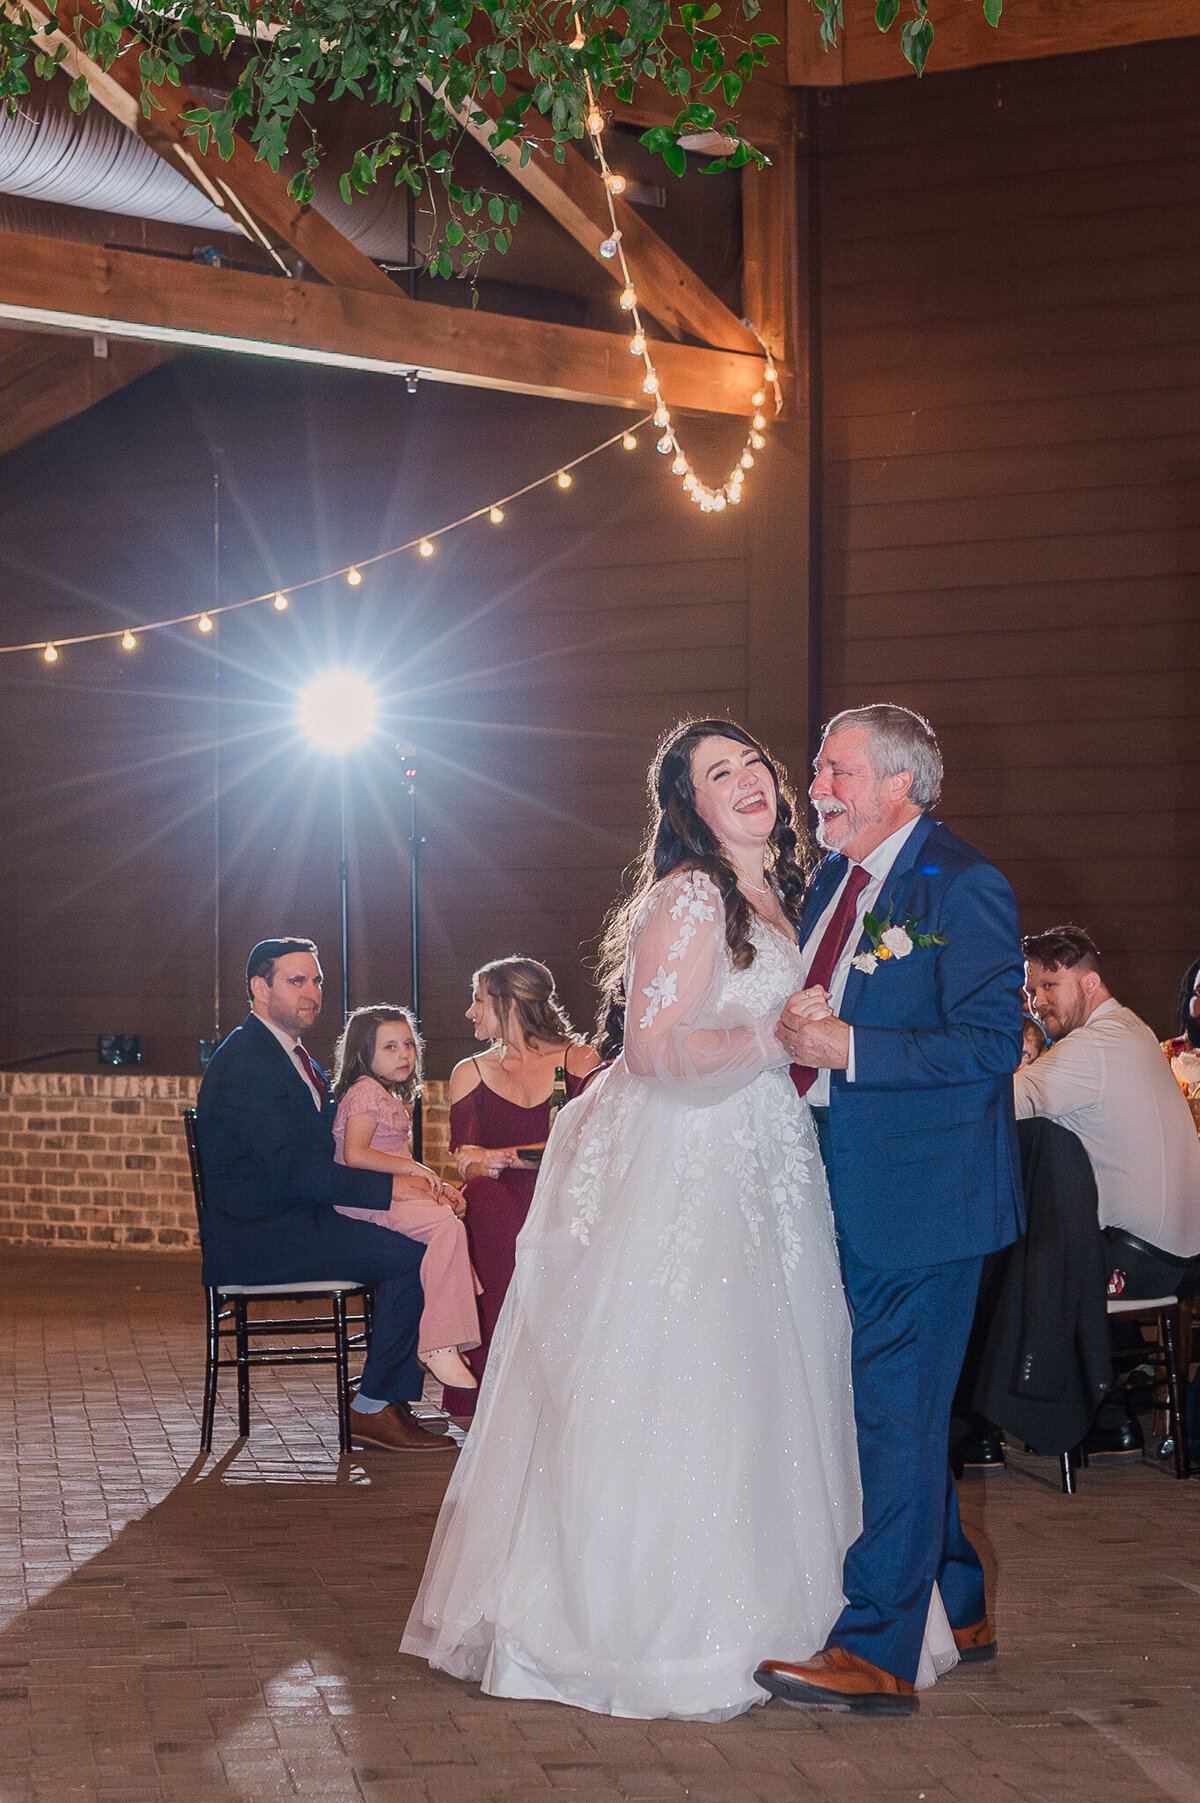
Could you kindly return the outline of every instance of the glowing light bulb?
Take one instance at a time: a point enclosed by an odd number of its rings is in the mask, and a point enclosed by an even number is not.
[[[754,460],[753,454],[749,450],[745,450],[742,455],[740,461],[742,468],[747,470],[753,466]]]
[[[359,586],[362,581],[362,576],[360,571],[355,567],[351,567],[347,573],[346,579],[349,585],[353,587]]]
[[[597,106],[592,106],[587,113],[585,122],[587,131],[594,137],[603,132],[605,121],[603,112]]]
[[[622,442],[623,448],[627,451],[631,451],[635,449],[638,441],[635,435],[631,432],[627,432],[623,435]]]
[[[274,609],[278,612],[282,612],[287,610],[289,604],[287,595],[281,591],[277,591],[273,599],[273,603]]]
[[[657,394],[659,387],[659,380],[655,372],[652,369],[647,375],[643,383],[643,391],[648,394]]]
[[[706,497],[701,499],[699,504],[702,511],[708,513],[713,512],[713,504],[711,500]]]
[[[732,506],[739,504],[742,497],[742,493],[740,485],[734,485],[730,490],[728,497],[729,502]]]
[[[622,309],[628,311],[636,307],[637,299],[636,291],[632,285],[627,285],[622,291],[619,303]]]
[[[765,393],[762,389],[758,389],[751,397],[752,403],[756,408],[760,408],[763,404],[765,400]]]
[[[760,432],[752,432],[750,441],[755,450],[761,449],[766,442]]]
[[[564,490],[569,489],[572,484],[572,478],[569,472],[565,470],[558,472],[556,479],[558,487]]]
[[[631,355],[636,356],[640,356],[644,353],[646,346],[646,341],[644,336],[640,331],[634,335],[629,344],[628,348]]]
[[[712,496],[711,503],[712,510],[719,512],[724,510],[726,505],[726,498],[724,494],[719,491]]]
[[[59,657],[59,653],[55,645],[51,643],[46,645],[43,654],[44,661],[51,664],[57,662]]]
[[[624,192],[626,185],[626,180],[621,174],[610,170],[604,175],[604,183],[610,194],[617,196]]]
[[[121,640],[122,647],[127,651],[135,649],[137,645],[137,639],[131,630],[126,630]]]
[[[654,414],[654,421],[657,426],[662,427],[667,427],[670,423],[670,416],[669,411],[665,405],[660,402]]]
[[[377,716],[377,703],[373,691],[363,678],[349,671],[332,671],[310,683],[299,697],[297,712],[298,725],[310,741],[329,750],[345,751],[364,741],[374,729]]]
[[[666,455],[671,453],[674,448],[674,441],[669,433],[664,433],[662,437],[658,440],[656,447],[659,453]]]
[[[602,258],[610,260],[616,256],[621,234],[619,230],[601,243],[599,247],[599,253]]]
[[[768,364],[764,370],[764,378],[767,382],[774,383],[777,379],[777,370],[772,364]]]
[[[418,547],[420,556],[426,558],[434,556],[434,545],[429,539],[422,539]]]
[[[672,473],[678,476],[683,476],[687,474],[688,469],[687,460],[681,452],[674,459],[671,467]]]
[[[693,473],[689,471],[683,481],[683,488],[691,494],[697,489],[698,483],[697,479]]]
[[[756,413],[753,418],[752,423],[753,428],[758,431],[762,431],[766,423],[765,417],[760,413]]]
[[[505,517],[502,509],[497,506],[493,506],[489,512],[489,516],[490,522],[494,525],[498,525],[502,523]]]
[[[212,632],[214,628],[214,624],[208,613],[202,613],[199,617],[197,621],[198,630],[202,633],[207,634]]]

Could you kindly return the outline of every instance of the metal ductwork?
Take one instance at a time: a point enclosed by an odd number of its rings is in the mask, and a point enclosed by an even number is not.
[[[183,226],[204,232],[236,232],[237,220],[210,203],[194,184],[96,102],[80,116],[71,112],[63,83],[39,84],[22,99],[17,117],[9,119],[0,114],[0,195]],[[408,220],[405,196],[386,183],[347,206],[341,200],[335,171],[321,169],[315,206],[369,257],[408,262]]]
[[[97,103],[78,116],[69,109],[62,84],[44,85],[22,99],[19,114],[11,119],[0,116],[0,193],[107,213],[151,219],[213,231],[230,231],[230,220],[186,178]]]

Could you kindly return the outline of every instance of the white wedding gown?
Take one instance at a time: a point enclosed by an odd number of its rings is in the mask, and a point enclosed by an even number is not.
[[[753,965],[735,972],[726,947],[721,894],[705,875],[687,871],[658,883],[641,909],[626,965],[628,1016],[624,1056],[557,1117],[517,1252],[516,1269],[492,1346],[477,1413],[449,1487],[401,1649],[499,1696],[550,1699],[617,1716],[722,1719],[766,1700],[752,1673],[765,1657],[805,1658],[820,1647],[840,1610],[842,1556],[861,1524],[850,1376],[850,1333],[826,1185],[809,1108],[798,1099],[772,1027],[803,969],[796,946],[756,918]]]

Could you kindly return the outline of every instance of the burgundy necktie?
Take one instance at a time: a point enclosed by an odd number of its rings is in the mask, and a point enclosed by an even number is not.
[[[302,1067],[318,1098],[318,1106],[324,1114],[327,1100],[327,1086],[320,1072],[302,1044],[297,1043],[293,1049]]]
[[[806,980],[806,987],[821,987],[828,990],[857,916],[857,903],[871,876],[863,865],[854,865],[851,870],[838,902],[821,938]],[[803,1097],[815,1082],[818,1072],[816,1068],[793,1063],[790,1068],[790,1074],[798,1094]]]

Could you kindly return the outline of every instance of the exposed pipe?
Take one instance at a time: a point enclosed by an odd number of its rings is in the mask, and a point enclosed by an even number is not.
[[[23,98],[20,112],[12,119],[0,117],[0,192],[15,196],[195,227],[207,231],[230,231],[230,220],[164,159],[100,106],[90,106],[83,115],[74,115],[57,88],[46,87]]]
[[[11,120],[0,116],[0,193],[24,199],[186,226],[205,232],[238,231],[240,221],[211,204],[184,175],[102,108],[94,104],[81,116],[71,112],[64,88],[51,83],[22,98],[19,114]],[[410,243],[407,194],[384,182],[348,207],[341,198],[334,169],[319,171],[315,207],[367,256],[408,264]]]

